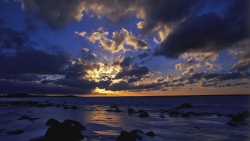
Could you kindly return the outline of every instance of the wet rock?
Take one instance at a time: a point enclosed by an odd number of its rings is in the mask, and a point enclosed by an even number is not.
[[[64,123],[71,124],[72,125],[78,130],[84,130],[87,128],[80,123],[80,122],[73,120],[68,119],[63,122]]]
[[[136,134],[131,133],[124,131],[123,130],[116,140],[117,141],[136,141],[136,139],[142,140],[142,137]]]
[[[181,117],[187,118],[188,116],[189,118],[189,113],[182,113]]]
[[[187,103],[183,103],[181,106],[181,108],[185,108],[188,109],[193,107],[191,104]]]
[[[46,123],[46,125],[53,125],[61,123],[60,122],[54,119],[49,119]]]
[[[129,108],[128,111],[129,114],[131,114],[135,112],[135,110],[131,108]]]
[[[80,140],[84,139],[84,136],[75,128],[70,124],[68,123],[59,123],[61,124],[57,124],[52,126],[46,131],[45,136],[45,141],[71,141]]]
[[[118,108],[118,106],[114,105],[113,105],[108,108]]]
[[[193,127],[199,129],[201,128],[198,126]]]
[[[138,116],[141,117],[149,117],[149,114],[146,112],[142,113]]]
[[[221,116],[223,115],[219,113],[218,115],[217,113],[217,116]]]
[[[163,115],[158,116],[161,118],[165,118],[165,116]]]
[[[245,118],[249,118],[250,116],[250,111],[244,111],[243,114]]]
[[[69,107],[65,107],[62,109],[69,109]]]
[[[155,136],[154,132],[152,131],[150,131],[145,134],[146,135],[151,137]]]
[[[238,125],[234,123],[230,122],[227,122],[227,125],[235,127],[238,127]]]
[[[115,111],[114,109],[114,112],[123,112],[118,108],[117,107]]]
[[[139,129],[135,129],[133,130],[129,133],[138,134],[139,132],[143,134],[145,133]]]
[[[137,112],[142,113],[146,112],[145,111],[141,109]]]
[[[110,112],[114,112],[113,111],[112,109],[108,109],[104,111]]]
[[[21,134],[25,132],[22,130],[15,130],[13,131],[8,131],[7,133],[11,135]]]
[[[41,118],[33,118],[26,116],[22,116],[18,119],[21,120],[26,120],[24,119],[31,120],[36,120]]]
[[[240,122],[244,120],[244,115],[243,114],[239,114],[237,115],[232,117],[231,123],[232,122]]]
[[[180,113],[177,111],[169,111],[169,115],[173,115],[178,116]]]
[[[80,109],[76,106],[71,106],[71,110],[72,109],[76,110],[74,109]]]

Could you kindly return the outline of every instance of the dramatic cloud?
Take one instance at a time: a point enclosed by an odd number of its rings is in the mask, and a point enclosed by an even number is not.
[[[97,41],[99,41],[99,45],[101,49],[114,53],[118,52],[122,50],[125,52],[126,50],[124,46],[125,44],[131,46],[136,50],[148,50],[149,48],[149,47],[148,43],[142,40],[139,40],[138,37],[137,37],[127,30],[123,28],[123,29],[118,32],[113,32],[112,35],[112,39],[108,39],[110,38],[106,37],[110,34],[107,32],[93,32],[92,35],[88,36],[87,37],[86,32],[76,32],[74,33],[78,35],[84,37],[91,42],[94,43]]]
[[[43,1],[37,0],[31,0],[33,1],[27,0],[22,0],[22,8],[27,11],[30,12],[34,13],[40,18],[46,21],[51,28],[59,28],[64,26],[70,23],[80,21],[83,15],[82,12],[84,10],[83,1],[81,0],[67,1],[69,0],[52,0],[54,1],[48,0],[41,0]]]
[[[232,70],[246,71],[247,70],[250,68],[250,52],[249,48],[250,44],[250,40],[249,39],[238,43],[238,44],[235,45],[234,49],[229,50],[229,54],[234,58],[238,58],[238,62],[236,63],[232,66]]]
[[[8,56],[0,54],[0,58],[1,60],[0,64],[1,68],[0,69],[0,73],[4,73],[19,74],[25,73],[44,74],[51,74],[60,73],[60,69],[61,69],[66,65],[70,63],[70,57],[69,55],[64,53],[52,54],[42,51],[36,50],[30,49],[32,50],[17,51],[15,55],[12,55]]]
[[[204,14],[196,16],[190,16],[185,20],[162,42],[160,47],[155,50],[155,55],[163,55],[170,58],[178,58],[182,54],[186,52],[217,52],[223,50],[236,43],[249,37],[247,34],[247,21],[246,23],[247,14],[245,6],[246,6],[246,1],[241,1],[235,0],[226,10],[224,16],[222,17],[214,13]]]
[[[88,88],[87,90],[73,87],[67,87],[59,86],[51,84],[44,84],[32,82],[13,81],[8,81],[2,80],[1,79],[0,84],[1,93],[7,93],[14,92],[14,93],[18,92],[22,92],[34,94],[89,94],[91,91],[90,92]]]
[[[133,76],[138,77],[142,77],[142,76],[147,74],[148,72],[149,74],[149,70],[148,67],[144,66],[130,65],[132,66],[127,67],[122,69],[121,72],[118,73],[115,78],[118,79],[128,76],[133,77]]]
[[[0,28],[0,52],[3,49],[16,49],[14,50],[26,49],[32,47],[37,44],[34,42],[30,41],[30,39],[29,35],[25,32],[17,31],[10,28]]]
[[[85,79],[58,79],[56,80],[45,80],[40,82],[43,84],[45,84],[50,83],[62,86],[71,87],[83,89],[87,91],[87,90],[90,91],[94,89],[95,87],[96,89],[97,84],[96,82],[87,80]]]

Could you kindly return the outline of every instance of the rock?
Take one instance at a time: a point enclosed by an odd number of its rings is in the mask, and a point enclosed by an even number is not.
[[[22,130],[15,130],[13,131],[8,131],[7,133],[11,135],[21,134],[25,132]]]
[[[249,118],[250,116],[250,111],[244,111],[243,114],[245,118]]]
[[[76,110],[74,109],[80,109],[76,106],[71,106],[71,110],[72,109]]]
[[[199,129],[201,128],[198,126],[193,127]]]
[[[65,106],[67,107],[62,108],[65,109],[69,109],[69,107]]]
[[[123,130],[116,140],[117,141],[136,141],[136,139],[142,140],[142,137],[136,134],[131,133],[124,131]]]
[[[163,115],[158,116],[161,118],[165,118],[165,116]]]
[[[22,116],[18,119],[21,120],[25,120],[23,119],[32,120],[36,120],[40,118],[33,118],[26,116]]]
[[[146,112],[142,113],[138,116],[141,117],[149,117],[149,114]]]
[[[129,114],[131,114],[135,112],[135,110],[131,108],[129,108],[128,111]]]
[[[169,111],[169,115],[174,115],[178,116],[180,113],[177,111]]]
[[[67,123],[72,125],[78,130],[84,130],[87,128],[80,123],[80,122],[73,120],[68,119],[66,120],[62,123]]]
[[[217,113],[217,116],[221,116],[223,115],[219,113],[218,115]]]
[[[114,112],[123,112],[118,108],[117,107],[115,111],[114,109]]]
[[[45,136],[45,141],[71,141],[80,140],[84,139],[84,136],[75,128],[70,124],[68,123],[58,123],[60,124],[56,124],[52,126],[46,131]]]
[[[53,125],[61,123],[60,122],[54,119],[49,119],[46,123],[46,125]]]
[[[193,107],[191,104],[187,103],[183,103],[181,106],[181,108],[185,108],[188,109]]]
[[[188,116],[189,118],[189,113],[182,113],[181,117],[187,118]]]
[[[240,122],[244,120],[244,115],[243,114],[239,114],[237,115],[232,117],[231,123],[232,122]]]
[[[146,135],[151,137],[155,136],[153,132],[154,131],[150,131],[145,134]]]
[[[135,129],[130,132],[130,133],[134,134],[138,134],[138,132],[139,132],[143,134],[145,133],[139,129]]]
[[[141,109],[137,112],[142,113],[146,112],[145,111]]]
[[[234,123],[230,122],[227,122],[227,125],[235,127],[238,127],[238,125]]]
[[[118,108],[118,106],[114,105],[113,105],[108,108]]]

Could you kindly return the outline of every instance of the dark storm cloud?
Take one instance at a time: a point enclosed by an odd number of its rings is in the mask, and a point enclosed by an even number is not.
[[[42,84],[46,84],[51,83],[56,85],[61,86],[71,87],[78,88],[90,91],[94,89],[95,87],[96,89],[97,84],[96,82],[87,80],[85,79],[67,79],[61,78],[63,79],[51,80],[47,80],[41,81]]]
[[[90,93],[90,90],[88,88],[87,90],[74,87],[65,87],[49,84],[43,84],[32,82],[14,81],[9,81],[1,80],[0,83],[0,93],[4,93],[17,92],[23,92],[35,94],[86,94]]]
[[[51,28],[59,28],[64,26],[70,23],[80,21],[82,17],[82,11],[83,9],[82,0],[76,0],[72,1],[64,0],[52,0],[54,1],[48,0],[31,0],[33,1],[27,0],[22,0],[22,6],[26,11],[34,13],[40,18],[46,21]]]
[[[131,65],[130,67],[123,68],[116,76],[115,78],[118,79],[128,76],[133,77],[133,76],[137,77],[141,77],[149,73],[149,71],[148,67],[144,66]]]
[[[31,41],[29,36],[26,32],[18,31],[14,30],[10,28],[1,28],[0,26],[0,50],[3,49],[19,49],[17,50],[33,47],[35,45],[37,45],[37,43]]]
[[[40,81],[42,78],[42,76],[35,74],[26,74],[28,73],[22,74],[16,74],[4,73],[0,73],[0,78],[6,80],[12,80],[27,81]]]
[[[154,29],[158,27],[160,25],[167,25],[169,26],[174,23],[179,22],[184,19],[191,14],[198,11],[202,3],[206,1],[192,0],[185,1],[181,0],[159,0],[155,1],[149,0],[148,0],[141,1],[140,5],[138,5],[138,8],[140,12],[141,17],[144,19],[144,25],[141,29],[141,33],[145,35],[149,34],[150,33],[155,32]]]
[[[70,63],[70,57],[69,55],[64,53],[52,54],[42,51],[30,49],[31,50],[18,51],[13,55],[8,56],[0,54],[0,64],[1,68],[0,69],[0,73],[19,74],[25,73],[42,74],[51,74],[60,73],[60,70],[66,65]]]
[[[155,50],[155,55],[163,55],[170,58],[178,58],[182,54],[186,52],[217,52],[225,49],[236,43],[250,37],[247,33],[247,24],[246,20],[247,16],[247,9],[245,0],[235,0],[226,10],[224,16],[220,17],[220,16],[214,13],[205,14],[197,16],[190,16],[184,21],[162,42],[160,47]]]

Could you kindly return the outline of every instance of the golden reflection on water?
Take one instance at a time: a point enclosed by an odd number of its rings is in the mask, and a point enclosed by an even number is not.
[[[120,131],[121,131],[122,117],[123,116],[119,115],[123,113],[105,111],[110,109],[109,107],[92,106],[85,109],[88,111],[83,112],[82,115],[82,120],[90,124],[87,125],[87,129],[88,128],[99,134],[106,135],[110,135],[114,136],[115,135],[119,135]],[[111,109],[113,110],[115,110],[116,109]]]

